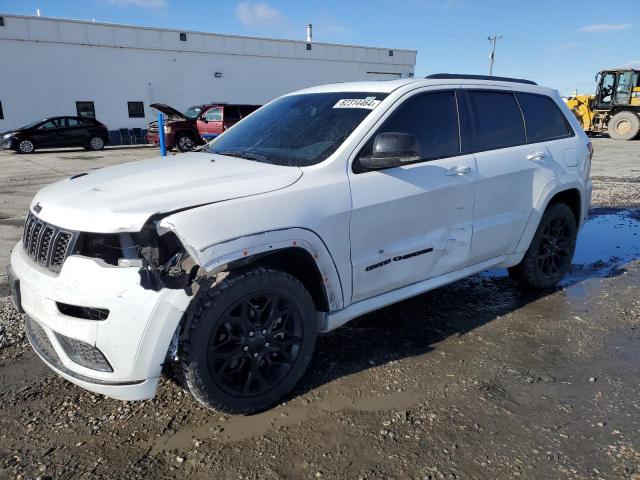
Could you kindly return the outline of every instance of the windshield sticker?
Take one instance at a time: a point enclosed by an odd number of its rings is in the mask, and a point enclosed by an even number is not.
[[[372,99],[371,97],[363,99],[340,99],[333,107],[334,109],[351,108],[367,109],[371,110],[375,108],[381,101],[381,100]]]

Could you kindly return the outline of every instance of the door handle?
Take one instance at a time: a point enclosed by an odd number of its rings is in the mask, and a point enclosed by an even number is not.
[[[534,161],[543,159],[547,157],[547,153],[545,152],[535,152],[526,156],[527,160]]]
[[[471,168],[467,166],[463,167],[451,167],[446,173],[447,176],[458,176],[465,175],[471,171]]]

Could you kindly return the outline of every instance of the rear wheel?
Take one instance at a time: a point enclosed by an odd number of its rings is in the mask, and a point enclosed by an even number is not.
[[[186,133],[180,133],[177,137],[175,143],[177,149],[181,152],[186,152],[191,151],[195,148],[196,144],[190,134]]]
[[[239,274],[232,273],[199,296],[185,339],[179,346],[183,381],[197,400],[207,407],[231,413],[254,413],[272,406],[289,393],[302,376],[310,361],[316,342],[315,308],[310,294],[295,277],[278,270],[256,268]]]
[[[104,147],[104,141],[101,137],[97,136],[94,136],[89,139],[89,144],[88,142],[89,148],[88,146],[89,150],[96,151],[102,150]]]
[[[638,136],[640,129],[640,117],[635,113],[627,111],[623,111],[616,114],[608,121],[608,132],[611,138],[618,140],[631,140]]]
[[[31,153],[35,150],[35,146],[32,141],[27,139],[24,139],[19,141],[18,146],[18,152],[25,154]]]
[[[576,244],[577,228],[575,216],[569,206],[564,203],[554,203],[549,206],[545,212],[527,252],[519,264],[509,269],[510,276],[523,286],[536,289],[548,289],[554,287],[569,270]]]

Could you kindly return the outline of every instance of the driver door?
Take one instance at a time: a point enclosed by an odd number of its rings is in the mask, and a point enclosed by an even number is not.
[[[421,160],[411,164],[379,170],[359,171],[357,157],[349,174],[352,200],[350,228],[353,291],[352,302],[360,301],[414,283],[451,272],[465,267],[470,254],[476,169],[475,156],[466,152],[466,115],[459,119],[458,104],[463,111],[464,104],[455,90],[442,91],[425,91],[413,95],[402,102],[370,137],[360,155],[367,155],[376,134],[384,132],[408,133],[416,136],[420,144]]]
[[[200,136],[207,141],[219,135],[223,131],[222,114],[222,107],[216,106],[217,107],[212,107],[205,111],[197,120],[197,126]]]

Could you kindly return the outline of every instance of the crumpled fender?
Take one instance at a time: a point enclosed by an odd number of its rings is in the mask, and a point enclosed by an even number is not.
[[[297,227],[266,231],[243,236],[196,248],[192,244],[189,239],[189,235],[180,229],[179,219],[175,216],[169,216],[160,221],[157,228],[160,235],[169,231],[174,232],[188,252],[200,266],[208,272],[213,274],[225,270],[229,264],[235,261],[245,259],[255,255],[291,247],[302,248],[308,252],[314,259],[322,278],[326,295],[328,300],[330,311],[342,309],[344,305],[342,287],[336,266],[327,248],[321,238],[313,231]]]

